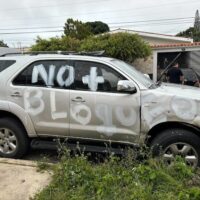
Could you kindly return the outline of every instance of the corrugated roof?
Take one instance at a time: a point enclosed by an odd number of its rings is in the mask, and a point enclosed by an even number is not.
[[[177,48],[182,47],[180,48],[185,47],[200,47],[200,42],[195,42],[191,43],[180,43],[166,44],[159,44],[151,45],[151,48],[155,49],[166,48]]]

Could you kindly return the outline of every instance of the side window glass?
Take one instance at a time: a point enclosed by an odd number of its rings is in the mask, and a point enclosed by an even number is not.
[[[0,60],[0,72],[1,72],[6,69],[12,65],[17,61],[14,60]]]
[[[35,62],[30,65],[15,78],[13,82],[14,85],[19,85],[36,86],[43,87],[45,86],[57,88],[63,88],[68,89],[74,80],[74,68],[69,65],[69,61],[57,60],[58,61],[52,60],[46,60],[44,61],[39,61]]]
[[[75,81],[72,87],[72,89],[80,90],[84,90],[104,92],[117,92],[117,85],[119,80],[127,80],[123,76],[108,66],[105,65],[100,63],[83,61],[76,61],[74,66],[75,72]]]

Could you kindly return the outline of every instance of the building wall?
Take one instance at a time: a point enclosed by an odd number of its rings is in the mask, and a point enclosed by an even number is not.
[[[5,47],[0,47],[0,56],[6,54],[19,53],[21,52],[18,50],[19,49]]]
[[[144,59],[136,59],[133,64],[134,67],[141,72],[145,74],[153,74],[153,55],[149,56],[148,58]]]
[[[179,43],[183,43],[183,41],[177,40],[173,40],[175,39],[171,40],[158,38],[153,38],[149,37],[141,36],[145,41],[151,45],[155,45],[166,44],[167,45],[168,44],[172,44],[177,43],[175,44]],[[191,43],[189,42],[184,42],[187,43]]]
[[[200,78],[200,51],[191,51],[193,52],[189,52],[188,55],[188,65],[189,67],[194,69]]]

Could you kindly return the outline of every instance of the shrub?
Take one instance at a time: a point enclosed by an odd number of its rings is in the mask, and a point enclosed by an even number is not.
[[[107,34],[96,37],[94,37],[94,36],[82,41],[80,49],[82,51],[92,51],[105,50],[107,56],[112,57],[123,60],[128,62],[132,62],[137,58],[145,58],[151,54],[151,50],[148,44],[145,43],[138,35],[126,33],[117,33],[115,34]]]
[[[64,36],[60,38],[58,37],[47,39],[43,39],[39,37],[37,38],[36,43],[36,44],[31,47],[31,51],[65,51],[77,51],[80,45],[80,41],[77,39],[65,36]]]
[[[86,157],[82,156],[78,156],[72,157],[68,156],[64,156],[56,167],[54,173],[53,180],[50,185],[41,192],[35,196],[35,200],[43,200],[47,199],[49,200],[53,199],[60,200],[70,199],[75,200],[83,199],[100,200],[136,200],[168,200],[175,199],[179,200],[192,199],[196,200],[200,198],[200,181],[188,185],[190,179],[192,179],[199,174],[193,169],[182,163],[182,161],[178,160],[172,165],[167,167],[164,163],[159,160],[150,159],[142,162],[126,160],[128,158],[120,159],[113,157],[100,164],[96,164],[88,161]]]
[[[106,55],[110,57],[112,57],[123,60],[129,62],[133,62],[135,59],[140,58],[145,58],[151,54],[151,50],[149,46],[137,35],[125,33],[119,33],[115,34],[108,34],[97,36],[92,36],[84,40],[79,40],[75,38],[72,38],[68,36],[64,36],[60,38],[58,37],[47,39],[41,39],[39,36],[36,41],[36,44],[32,46],[31,51],[59,51],[57,50],[64,51],[92,51],[105,50]]]

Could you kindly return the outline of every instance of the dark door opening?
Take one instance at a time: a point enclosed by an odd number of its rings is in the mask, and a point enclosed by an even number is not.
[[[177,62],[179,63],[179,66],[183,74],[184,78],[184,84],[186,85],[195,86],[199,86],[200,74],[200,51],[187,51],[183,52],[176,52],[162,53],[158,53],[158,57],[157,76],[159,78],[169,64],[180,54],[176,61]],[[166,82],[167,82],[166,75],[166,73],[162,76],[161,81]],[[173,65],[174,64],[170,65],[173,66]]]

